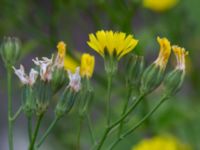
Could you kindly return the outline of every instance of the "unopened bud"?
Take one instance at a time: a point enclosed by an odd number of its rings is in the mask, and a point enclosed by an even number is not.
[[[168,74],[164,80],[163,84],[164,84],[165,91],[166,95],[171,96],[175,95],[180,89],[184,80],[185,74],[186,73],[182,70],[176,69],[174,70]]]
[[[53,93],[55,93],[60,89],[61,89],[66,82],[67,78],[66,75],[66,70],[65,72],[64,68],[55,68],[52,74],[51,86],[52,86]]]
[[[94,92],[93,89],[90,84],[90,80],[88,78],[84,78],[82,81],[82,88],[80,92],[79,108],[79,114],[80,116],[84,116],[88,110],[89,105],[92,100],[94,96]]]
[[[144,94],[146,94],[152,91],[158,87],[161,83],[163,79],[164,74],[164,70],[159,67],[159,66],[154,63],[152,64],[147,68],[145,70],[142,76],[141,83],[140,92]]]
[[[135,85],[138,85],[139,81],[140,81],[142,72],[143,72],[144,66],[144,60],[143,56],[132,55],[128,61],[126,68],[127,74],[127,83]]]
[[[25,115],[29,117],[32,116],[35,110],[36,106],[35,101],[35,97],[32,87],[28,85],[26,85],[23,87],[22,94],[22,107],[23,111],[25,114]]]
[[[36,93],[36,115],[40,116],[40,115],[44,114],[47,110],[50,102],[52,98],[52,89],[50,85],[49,85],[47,81],[38,80],[38,83],[37,81],[34,89]]]
[[[72,89],[68,87],[67,87],[63,93],[60,100],[58,102],[55,109],[55,113],[57,117],[61,117],[65,114],[69,112],[72,108],[74,104],[77,97],[78,93]]]
[[[0,50],[0,52],[2,59],[5,64],[5,65],[9,65],[11,66],[15,64],[19,58],[20,54],[20,42],[18,38],[12,37],[4,37],[3,42],[1,45]]]

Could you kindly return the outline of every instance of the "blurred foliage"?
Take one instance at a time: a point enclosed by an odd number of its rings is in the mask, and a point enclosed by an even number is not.
[[[66,41],[68,45],[68,52],[71,56],[75,56],[73,50],[85,51],[89,49],[85,42],[88,40],[88,33],[96,31],[98,29],[107,29],[118,30],[134,34],[140,41],[135,51],[138,54],[147,56],[145,61],[150,62],[154,59],[158,49],[158,46],[155,41],[157,35],[168,37],[172,43],[176,43],[182,45],[189,51],[187,80],[184,87],[176,98],[169,101],[141,128],[138,131],[127,138],[118,145],[117,149],[130,149],[134,143],[138,142],[141,138],[150,134],[154,134],[165,132],[174,134],[194,147],[194,150],[200,149],[200,120],[199,115],[200,105],[198,97],[200,96],[200,71],[199,67],[200,63],[199,55],[200,39],[200,20],[198,16],[200,12],[199,8],[200,4],[200,0],[182,0],[173,8],[167,11],[158,13],[144,8],[141,0],[95,0],[93,1],[87,0],[19,0],[15,1],[9,0],[0,0],[0,39],[7,35],[17,36],[22,40],[23,46],[23,51],[22,62],[30,62],[31,59],[25,59],[25,57],[32,58],[36,56],[42,56],[48,54],[56,48],[57,41],[62,40]],[[102,126],[105,118],[103,113],[105,109],[104,102],[105,97],[102,97],[105,93],[104,71],[102,71],[102,60],[97,57],[96,74],[94,78],[94,86],[98,91],[92,104],[91,113],[95,127],[95,132],[99,137],[103,131]],[[64,149],[74,149],[77,129],[78,125],[77,113],[75,108],[70,115],[66,117],[65,121],[59,122],[51,137],[53,140],[52,147],[55,143]],[[124,83],[122,71],[123,67],[121,67],[120,72],[115,81],[113,90],[117,91],[118,95],[113,96],[113,102],[115,106],[113,108],[113,119],[121,114],[121,105],[123,105],[123,98],[126,94],[126,89],[118,86]],[[160,90],[147,98],[147,103],[145,108],[140,107],[131,119],[133,123],[140,118],[142,114],[147,112],[149,107],[153,105]],[[91,141],[85,141],[90,139],[88,133],[87,125],[84,123],[81,141],[84,149],[88,149],[88,145],[91,145]],[[44,122],[47,126],[51,120],[51,116]],[[4,91],[3,82],[1,77],[1,91]],[[122,66],[126,60],[121,61]],[[0,70],[4,69],[1,64]],[[105,143],[109,144],[110,140]],[[151,133],[147,132],[151,130]]]

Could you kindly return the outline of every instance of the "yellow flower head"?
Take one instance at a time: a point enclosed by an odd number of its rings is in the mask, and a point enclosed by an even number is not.
[[[142,140],[139,144],[133,147],[132,150],[190,150],[190,148],[186,145],[182,143],[175,138],[170,136],[159,136],[149,139]]]
[[[97,52],[102,56],[105,57],[105,53],[107,53],[111,56],[116,56],[118,60],[123,56],[133,50],[137,44],[138,42],[138,40],[134,39],[132,35],[126,35],[126,34],[122,32],[118,32],[108,31],[101,30],[96,32],[96,35],[91,33],[90,35],[89,33],[89,41],[87,42],[89,46]]]
[[[95,61],[95,57],[90,55],[91,54],[84,53],[81,58],[80,73],[82,77],[85,77],[90,78],[92,76],[94,69]]]
[[[77,61],[70,56],[68,55],[66,55],[64,59],[64,66],[65,70],[69,70],[73,73],[74,73],[76,69],[79,65]]]
[[[185,50],[185,49],[175,45],[173,46],[172,47],[172,48],[177,60],[177,68],[176,66],[177,69],[185,71],[185,56],[188,55],[188,51]]]
[[[59,57],[64,58],[66,51],[66,44],[62,41],[60,41],[57,45],[57,46]]]
[[[167,63],[171,52],[171,48],[169,40],[167,38],[163,38],[157,37],[157,40],[160,46],[160,50],[158,58],[156,59],[155,64],[159,66],[161,69],[165,69]]]
[[[163,11],[173,8],[178,2],[180,0],[143,0],[143,6],[154,11],[160,12]]]

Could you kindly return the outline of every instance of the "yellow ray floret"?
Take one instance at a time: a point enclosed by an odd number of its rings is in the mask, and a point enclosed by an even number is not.
[[[134,49],[138,42],[138,40],[134,39],[132,35],[126,35],[126,34],[122,32],[118,32],[108,31],[101,30],[96,32],[96,35],[91,33],[90,35],[89,33],[89,41],[87,42],[89,46],[97,52],[102,56],[103,56],[104,58],[106,49],[110,56],[116,55],[119,60],[120,58]]]
[[[171,136],[156,136],[156,137],[149,139],[142,140],[139,144],[132,148],[132,150],[191,150],[188,145],[182,143],[178,140],[175,138]]]
[[[95,62],[95,57],[89,54],[85,53],[81,56],[81,58],[80,73],[82,77],[92,78],[91,77],[92,75],[94,70]]]
[[[172,48],[177,60],[177,67],[176,68],[181,70],[185,70],[185,56],[188,55],[188,51],[185,50],[185,49],[175,45],[173,45]]]
[[[143,6],[154,11],[158,11],[158,12],[167,10],[172,8],[177,4],[179,0],[143,0]]]
[[[158,57],[155,62],[155,64],[159,66],[161,69],[165,69],[167,63],[171,52],[171,46],[169,40],[167,38],[163,38],[157,37],[157,40],[160,46],[160,51]]]
[[[79,65],[77,61],[70,56],[68,55],[66,55],[64,61],[64,66],[65,70],[69,70],[73,73],[74,73],[76,69]]]
[[[62,41],[60,41],[57,45],[57,46],[59,57],[63,58],[65,56],[66,50],[66,44]]]

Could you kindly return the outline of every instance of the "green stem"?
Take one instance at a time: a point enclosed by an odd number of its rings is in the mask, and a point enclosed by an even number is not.
[[[132,90],[130,86],[128,86],[128,93],[126,102],[125,102],[123,110],[121,116],[123,116],[127,110],[129,102],[131,95]],[[121,121],[119,127],[118,137],[120,137],[120,135],[123,129],[124,121]]]
[[[43,135],[42,138],[41,137],[37,145],[37,148],[39,148],[45,140],[55,125],[60,118],[61,117],[55,117],[51,124],[50,125],[47,130]]]
[[[86,115],[87,119],[87,121],[90,134],[92,141],[92,143],[96,144],[96,142],[93,130],[92,125],[92,123],[89,115],[87,113],[87,117]]]
[[[42,118],[43,118],[43,114],[39,116],[36,126],[34,132],[31,143],[29,149],[30,150],[34,150],[35,146],[34,148],[35,144],[35,143],[38,133],[41,122]]]
[[[110,113],[111,103],[111,91],[112,79],[112,75],[108,75],[108,79],[107,92],[107,126],[111,125],[110,124],[111,112]]]
[[[98,144],[97,150],[100,150],[103,145],[104,141],[106,140],[107,136],[110,131],[110,128],[107,128],[104,133],[101,140],[100,141],[99,146]]]
[[[163,96],[159,102],[155,105],[151,111],[147,114],[134,126],[126,132],[119,137],[121,138],[119,138],[113,142],[109,148],[108,149],[108,150],[112,150],[120,141],[133,132],[139,127],[141,126],[141,124],[145,122],[163,103],[167,98],[168,100],[168,97],[167,96]]]
[[[8,136],[9,150],[13,150],[13,120],[11,119],[12,117],[12,76],[11,67],[9,66],[7,66],[7,84],[8,100]]]
[[[29,143],[31,143],[32,135],[32,117],[28,117],[27,119],[28,123],[28,133],[29,139]]]
[[[80,116],[79,119],[79,125],[77,139],[77,150],[80,150],[80,144],[81,130],[83,120],[83,116]]]
[[[136,107],[138,105],[145,95],[143,94],[141,94],[137,99],[135,102],[128,110],[122,117],[113,123],[108,127],[107,127],[105,132],[104,133],[101,139],[99,144],[98,145],[97,150],[100,150],[103,145],[103,144],[111,130],[124,120]]]

